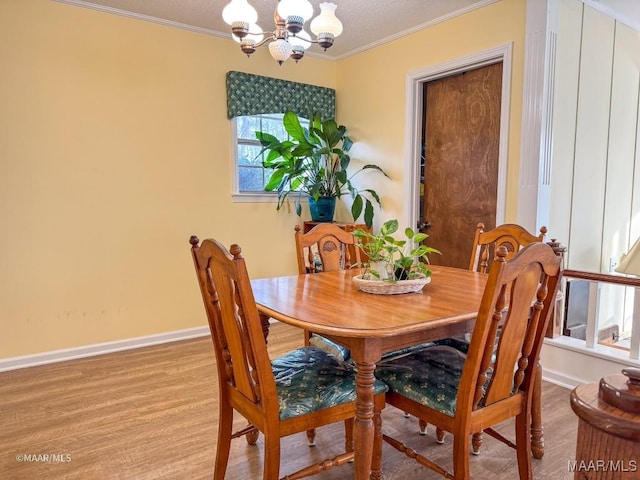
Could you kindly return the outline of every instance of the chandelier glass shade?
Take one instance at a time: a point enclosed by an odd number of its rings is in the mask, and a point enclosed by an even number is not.
[[[242,51],[249,56],[266,43],[272,56],[280,65],[289,58],[293,58],[296,62],[303,58],[306,49],[313,43],[319,44],[325,51],[333,45],[335,37],[339,36],[343,29],[342,24],[335,14],[337,5],[333,3],[320,3],[320,13],[310,23],[310,29],[316,38],[312,39],[311,35],[304,30],[305,23],[313,17],[314,9],[309,0],[279,0],[274,15],[275,31],[264,31],[257,25],[258,15],[255,9],[245,0],[232,0],[222,11],[223,20],[231,26],[232,36],[240,45]]]

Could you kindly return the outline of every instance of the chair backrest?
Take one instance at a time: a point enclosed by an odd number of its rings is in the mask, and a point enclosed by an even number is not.
[[[471,256],[469,270],[486,273],[491,265],[490,260],[494,258],[498,247],[503,246],[507,249],[507,261],[523,247],[536,242],[542,242],[547,231],[546,227],[541,227],[539,236],[533,235],[520,225],[512,224],[504,224],[496,227],[490,231],[484,232],[484,223],[478,223],[475,234]]]
[[[459,395],[455,413],[469,413],[477,408],[497,402],[520,392],[531,396],[534,375],[543,339],[553,308],[563,270],[561,257],[556,255],[551,247],[543,243],[535,243],[524,247],[507,262],[508,252],[504,246],[499,247],[489,275],[472,335],[459,387],[459,392],[469,392],[469,395]]]
[[[279,418],[276,387],[265,340],[244,259],[239,246],[235,244],[228,250],[216,240],[206,239],[199,245],[198,237],[192,236],[190,240],[193,259],[215,349],[220,391],[234,407],[244,414],[251,409],[254,416],[261,414]]]
[[[319,254],[322,266],[322,271],[335,271],[343,269],[348,269],[361,262],[360,252],[358,248],[355,248],[356,242],[354,235],[331,223],[321,223],[312,228],[308,233],[302,233],[299,224],[295,228],[295,241],[298,266],[300,274],[317,272],[317,266],[314,258],[315,254]]]

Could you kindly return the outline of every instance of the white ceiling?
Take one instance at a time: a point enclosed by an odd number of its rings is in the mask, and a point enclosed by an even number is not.
[[[334,46],[324,53],[318,46],[311,46],[309,53],[336,59],[345,57],[376,46],[440,22],[499,1],[515,1],[511,0],[331,0],[338,5],[336,14],[344,26],[343,34],[336,39]],[[55,0],[61,2],[177,27],[230,39],[230,28],[222,21],[221,11],[230,0]],[[587,4],[621,20],[640,31],[640,0],[582,0]],[[273,30],[273,14],[277,0],[248,0],[258,11],[260,26],[266,30]],[[310,0],[317,15],[322,0]]]
[[[343,24],[344,28],[343,34],[336,38],[334,45],[324,53],[318,45],[311,46],[307,53],[337,59],[380,44],[411,32],[424,28],[429,25],[501,0],[310,0],[314,8],[314,14],[319,14],[319,4],[323,1],[332,1],[338,5],[336,14]],[[222,21],[221,11],[231,0],[57,0],[61,2],[170,25],[230,39],[230,27]],[[248,0],[258,10],[258,24],[266,31],[274,29],[273,14],[278,0]]]

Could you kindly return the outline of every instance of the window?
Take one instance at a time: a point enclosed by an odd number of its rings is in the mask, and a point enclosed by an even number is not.
[[[263,131],[271,134],[280,139],[286,138],[287,134],[282,123],[283,114],[277,113],[275,114],[264,114],[241,116],[235,117],[234,121],[235,127],[234,144],[236,180],[236,193],[241,195],[254,194],[261,194],[275,196],[274,192],[265,192],[264,188],[272,171],[263,167],[263,156],[260,152],[262,148],[255,135],[255,131]],[[303,123],[303,127],[308,127],[308,123]]]
[[[233,184],[233,198],[235,202],[277,201],[275,192],[264,192],[264,187],[271,173],[262,167],[262,160],[259,156],[261,147],[255,136],[255,131],[259,130],[266,131],[281,139],[285,138],[286,133],[282,125],[283,112],[290,110],[300,115],[306,115],[310,112],[319,112],[323,118],[335,118],[335,93],[334,89],[234,71],[229,71],[226,76],[227,98],[227,118],[232,120]]]

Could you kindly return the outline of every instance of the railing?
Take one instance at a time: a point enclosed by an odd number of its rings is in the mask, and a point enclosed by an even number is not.
[[[601,320],[601,314],[603,310],[603,304],[620,301],[617,296],[612,294],[612,285],[633,287],[633,311],[629,346],[621,347],[629,352],[629,358],[634,359],[640,359],[640,278],[609,274],[588,272],[569,269],[565,269],[564,274],[565,282],[574,279],[590,281],[587,305],[587,314],[585,348],[592,349],[599,344],[604,344],[599,339]],[[558,302],[553,328],[549,331],[547,336],[556,337],[562,333],[559,327],[565,324],[564,314],[565,310],[563,304],[568,299],[564,296]],[[620,305],[615,305],[618,312],[624,312],[624,299]]]

